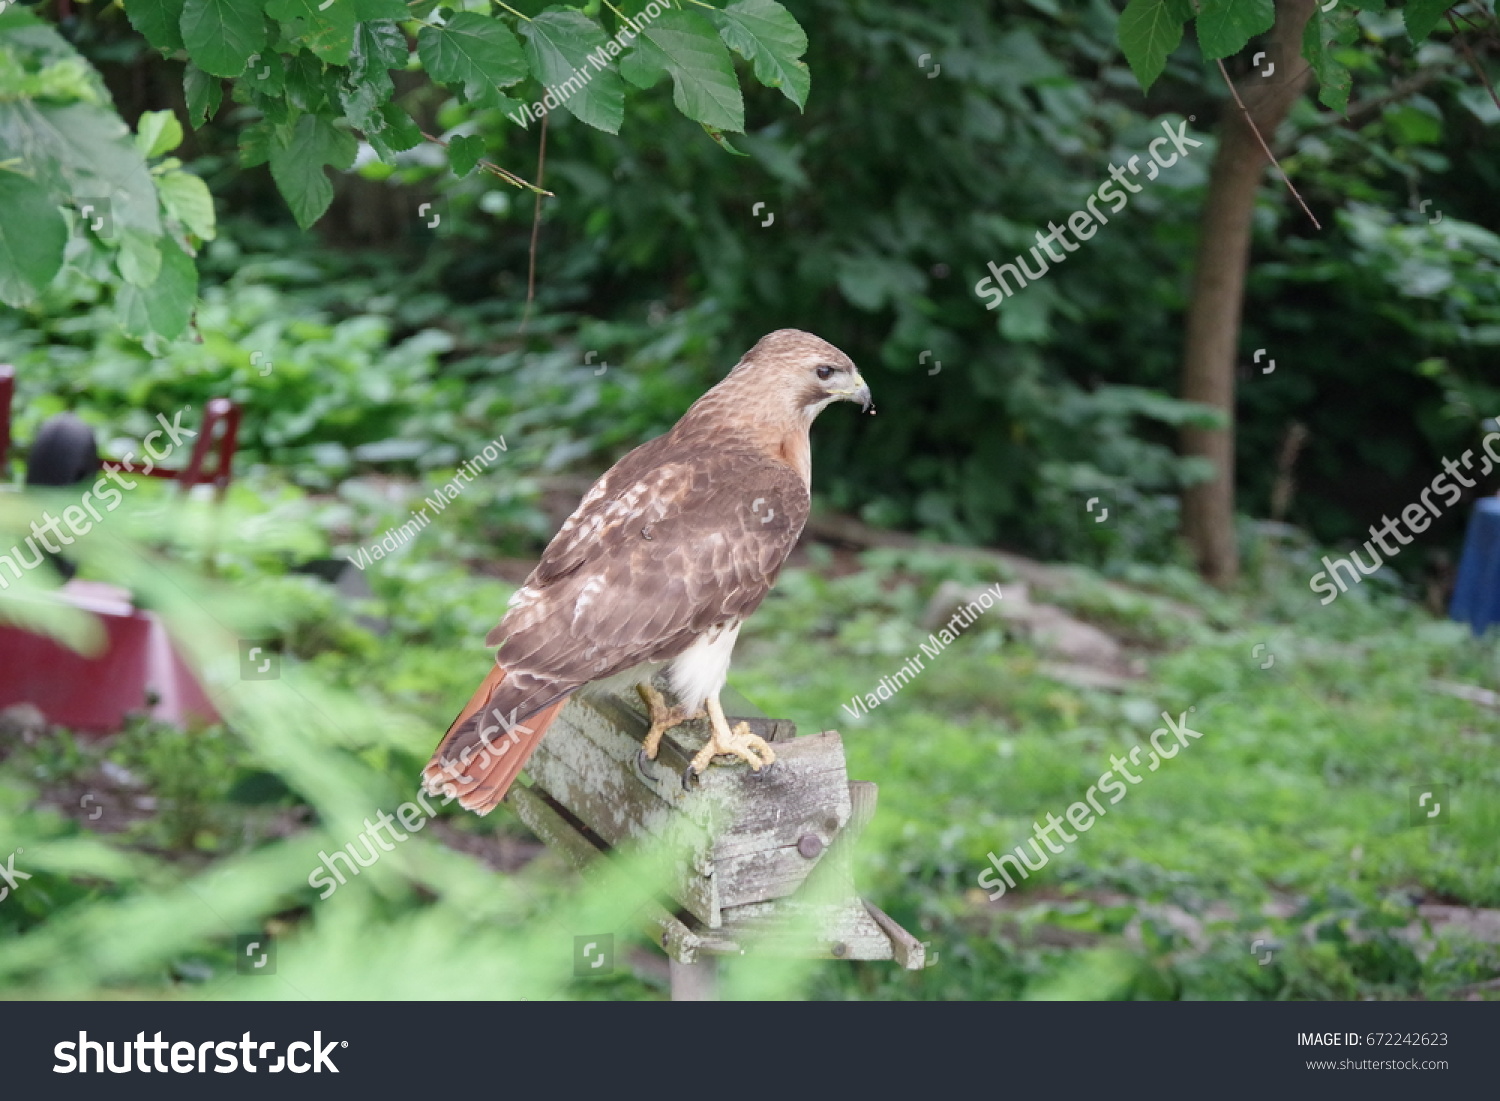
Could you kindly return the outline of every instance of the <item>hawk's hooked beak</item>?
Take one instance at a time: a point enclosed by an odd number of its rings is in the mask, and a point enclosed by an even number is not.
[[[862,411],[873,415],[875,411],[872,396],[870,389],[861,376],[856,371],[855,378],[856,386],[851,390],[845,392],[848,400],[857,401],[862,405]]]

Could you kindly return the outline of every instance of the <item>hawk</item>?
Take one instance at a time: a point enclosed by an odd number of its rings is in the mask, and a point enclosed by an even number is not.
[[[721,754],[745,760],[757,772],[775,762],[774,750],[743,723],[731,729],[719,701],[739,629],[770,590],[803,528],[810,508],[810,427],[818,413],[836,400],[854,400],[873,413],[870,391],[852,361],[835,346],[807,332],[789,329],[767,334],[665,434],[635,448],[598,479],[547,547],[539,564],[511,598],[502,621],[485,638],[498,648],[496,663],[452,724],[422,773],[423,787],[483,816],[502,799],[569,696],[580,689],[639,692],[649,711],[650,727],[641,752],[642,762],[654,759],[665,731],[708,714],[712,737],[683,772],[684,786]],[[664,668],[675,706],[649,683]]]

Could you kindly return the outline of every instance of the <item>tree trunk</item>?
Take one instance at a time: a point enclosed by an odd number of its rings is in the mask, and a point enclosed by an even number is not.
[[[1213,479],[1186,489],[1182,504],[1182,533],[1192,549],[1202,575],[1221,588],[1235,582],[1239,569],[1234,520],[1234,400],[1235,368],[1255,200],[1268,159],[1243,112],[1232,98],[1225,105],[1202,218],[1192,297],[1187,311],[1181,398],[1212,406],[1225,413],[1226,428],[1211,430],[1188,427],[1181,432],[1181,452],[1210,459],[1216,471]],[[1302,36],[1316,0],[1277,0],[1277,18],[1265,49],[1276,70],[1270,78],[1253,71],[1239,80],[1246,108],[1268,144],[1307,83],[1309,66],[1301,56]]]

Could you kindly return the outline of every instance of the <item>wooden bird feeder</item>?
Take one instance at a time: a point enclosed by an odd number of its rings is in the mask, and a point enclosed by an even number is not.
[[[752,717],[743,721],[776,749],[777,765],[763,776],[741,763],[717,763],[687,792],[680,774],[708,736],[705,719],[679,726],[665,735],[656,761],[641,769],[636,759],[648,726],[643,711],[616,697],[574,697],[555,720],[526,767],[533,785],[513,788],[507,800],[535,834],[582,872],[613,848],[629,842],[659,843],[680,854],[667,887],[675,907],[650,906],[647,930],[669,956],[673,1001],[712,998],[716,958],[752,950],[769,955],[891,961],[915,971],[927,964],[925,946],[855,891],[852,872],[853,844],[875,811],[877,785],[849,780],[841,738],[833,730],[799,738],[792,723]]]

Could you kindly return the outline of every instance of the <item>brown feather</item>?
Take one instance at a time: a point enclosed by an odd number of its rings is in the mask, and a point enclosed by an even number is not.
[[[463,808],[485,814],[500,802],[572,691],[548,701],[547,705],[518,716],[518,709],[505,710],[506,697],[514,698],[514,691],[506,693],[508,672],[497,663],[451,725],[422,774],[424,788],[434,794],[456,797]],[[514,677],[508,687],[515,688]]]

